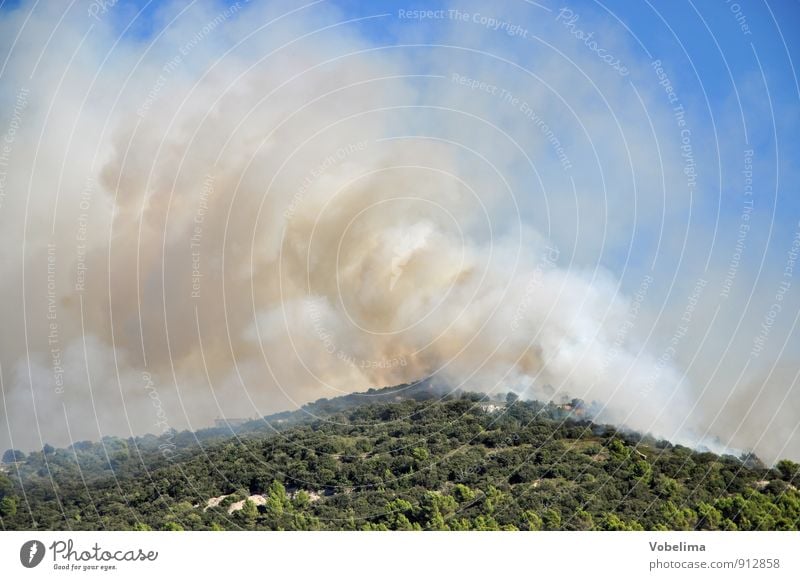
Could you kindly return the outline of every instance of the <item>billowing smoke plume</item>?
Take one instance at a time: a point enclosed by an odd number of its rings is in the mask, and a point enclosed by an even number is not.
[[[644,60],[608,39],[608,48],[627,60],[630,73],[650,80],[633,97],[627,80],[561,32],[551,13],[547,28],[567,56],[534,41],[482,50],[499,33],[486,23],[442,23],[457,46],[397,46],[363,37],[359,20],[323,4],[301,9],[293,5],[247,6],[215,6],[167,7],[155,16],[152,35],[118,26],[122,14],[71,8],[59,26],[64,6],[23,7],[2,17],[4,126],[11,132],[2,200],[2,316],[3,444],[23,448],[87,438],[207,426],[217,416],[259,416],[325,397],[432,376],[453,388],[516,392],[536,398],[579,397],[599,403],[604,419],[681,441],[719,440],[719,447],[754,447],[768,455],[797,453],[795,430],[782,411],[798,404],[785,382],[771,392],[765,413],[747,412],[765,382],[748,376],[734,389],[696,380],[711,363],[693,361],[691,349],[703,341],[707,299],[721,288],[717,276],[674,265],[692,199],[676,192],[667,202],[663,183],[686,183],[686,167],[667,100]],[[635,250],[663,228],[658,269],[646,270]],[[390,16],[394,34],[413,40],[415,24]],[[717,412],[722,404],[736,405],[735,423],[727,424]],[[535,67],[520,66],[521,54],[534,55]],[[659,142],[652,131],[664,132],[671,146]]]

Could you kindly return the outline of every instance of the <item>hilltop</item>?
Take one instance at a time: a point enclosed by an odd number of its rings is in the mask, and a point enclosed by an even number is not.
[[[0,473],[0,523],[3,529],[300,529],[363,530],[382,529],[564,529],[568,530],[685,529],[799,529],[800,521],[799,465],[785,459],[769,469],[754,457],[718,456],[595,422],[579,399],[559,404],[519,400],[513,395],[491,399],[476,393],[445,394],[427,381],[317,401],[292,412],[279,413],[237,426],[123,439],[108,436],[98,443],[79,442],[66,449],[46,448],[25,456],[6,453],[5,474]]]

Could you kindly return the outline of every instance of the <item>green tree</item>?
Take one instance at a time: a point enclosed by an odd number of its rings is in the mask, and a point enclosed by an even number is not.
[[[184,528],[179,524],[177,522],[171,521],[172,522],[167,522],[162,528],[163,531],[184,531]]]
[[[15,497],[7,496],[0,499],[0,517],[6,518],[9,517],[13,517],[17,512],[17,502]]]
[[[775,467],[779,473],[782,480],[791,483],[796,482],[800,477],[800,464],[785,459],[778,462]]]
[[[256,505],[250,498],[245,500],[242,508],[239,512],[242,517],[249,522],[254,522],[258,515],[258,509]]]
[[[277,481],[273,481],[270,485],[266,495],[265,510],[266,514],[271,517],[276,519],[281,517],[286,510],[291,511],[291,501],[286,492],[285,488],[281,482]]]
[[[421,529],[421,526],[413,524],[411,521],[413,510],[412,504],[406,500],[397,498],[386,505],[386,517],[388,528],[391,530],[408,531]]]
[[[644,528],[637,522],[627,522],[623,520],[615,513],[605,513],[600,519],[599,524],[601,529],[609,531],[634,531],[641,530]]]
[[[134,531],[152,531],[152,528],[150,526],[143,522],[138,522],[132,526],[131,530]]]
[[[465,485],[458,483],[460,484],[456,484],[453,490],[453,496],[457,502],[461,503],[474,501],[475,497],[475,492]]]
[[[536,531],[542,530],[543,526],[543,522],[541,517],[533,511],[528,510],[524,512],[523,517],[525,521],[527,530]]]
[[[594,521],[592,515],[583,509],[578,509],[575,513],[570,522],[572,527],[576,530],[588,531],[594,529]]]
[[[560,530],[562,522],[561,515],[559,512],[551,508],[543,511],[541,517],[544,529],[547,530]]]
[[[309,494],[303,490],[298,490],[294,495],[292,502],[293,505],[296,510],[303,510],[308,508],[311,503]]]
[[[13,485],[10,479],[1,474],[0,475],[0,499],[6,495],[10,494],[13,488]]]
[[[723,518],[721,512],[708,503],[700,502],[698,505],[697,510],[699,517],[698,528],[706,530],[718,530],[722,522]]]
[[[4,453],[2,457],[2,462],[7,464],[20,461],[24,461],[26,457],[25,453],[21,451],[12,449],[7,449]]]
[[[424,461],[428,459],[429,455],[428,450],[423,447],[415,447],[411,453],[413,458],[418,461]]]

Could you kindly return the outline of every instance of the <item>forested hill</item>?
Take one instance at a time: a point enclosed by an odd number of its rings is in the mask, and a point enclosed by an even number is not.
[[[768,469],[753,457],[716,456],[594,423],[579,400],[559,405],[515,400],[515,396],[491,401],[474,392],[443,396],[427,382],[319,401],[292,413],[282,413],[236,427],[124,439],[109,437],[98,443],[79,442],[66,449],[46,448],[29,454],[6,451],[0,479],[0,526],[4,529],[190,529],[379,530],[388,529],[537,529],[711,529],[748,530],[797,529],[800,525],[800,465],[785,460]]]

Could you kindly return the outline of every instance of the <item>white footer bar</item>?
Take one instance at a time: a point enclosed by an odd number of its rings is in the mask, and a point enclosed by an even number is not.
[[[196,574],[198,578],[269,578],[380,579],[476,578],[480,580],[543,577],[576,578],[585,573],[587,578],[644,578],[800,578],[800,532],[702,532],[698,533],[598,532],[181,532],[1,532],[0,537],[0,567],[2,578],[180,578],[179,574]]]

